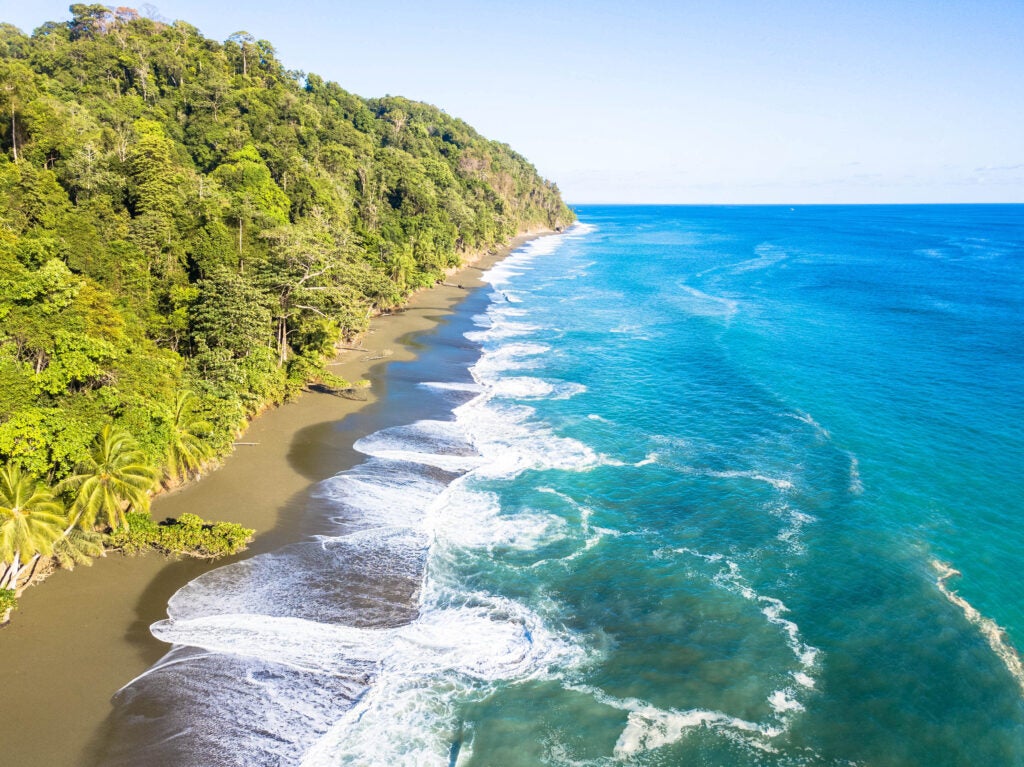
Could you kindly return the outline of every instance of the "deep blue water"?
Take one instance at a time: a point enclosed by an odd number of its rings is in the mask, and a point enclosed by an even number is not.
[[[311,542],[215,571],[178,592],[156,634],[179,645],[162,665],[122,695],[122,707],[174,699],[177,731],[192,725],[180,714],[204,700],[200,730],[231,753],[197,745],[177,763],[514,767],[533,765],[1024,765],[1024,575],[1024,206],[583,207],[577,228],[526,246],[490,272],[491,292],[477,294],[432,338],[419,361],[391,371],[392,420],[357,445],[368,461],[320,485]]]

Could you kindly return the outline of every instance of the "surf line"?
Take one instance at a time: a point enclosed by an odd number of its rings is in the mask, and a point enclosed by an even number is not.
[[[994,621],[984,616],[972,605],[955,591],[948,589],[946,582],[949,578],[963,575],[951,566],[934,559],[931,564],[938,573],[936,583],[939,589],[949,601],[960,608],[969,622],[976,626],[997,656],[999,657],[1015,679],[1024,695],[1024,665],[1018,653],[1007,638],[1005,630]]]

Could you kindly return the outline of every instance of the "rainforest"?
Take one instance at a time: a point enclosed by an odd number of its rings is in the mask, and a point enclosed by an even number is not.
[[[292,397],[311,381],[340,392],[359,385],[331,374],[327,365],[337,345],[359,335],[373,315],[397,309],[412,292],[442,280],[447,270],[524,232],[562,229],[575,218],[554,184],[543,179],[525,158],[434,106],[397,97],[363,98],[313,74],[286,69],[270,43],[240,31],[221,44],[187,23],[146,19],[133,9],[75,4],[69,21],[46,23],[29,35],[6,23],[0,27],[0,617],[41,568],[85,562],[108,547],[161,550],[211,556],[237,551],[253,531],[189,518],[158,525],[148,516],[149,496],[201,474],[229,452],[245,425],[263,409]]]

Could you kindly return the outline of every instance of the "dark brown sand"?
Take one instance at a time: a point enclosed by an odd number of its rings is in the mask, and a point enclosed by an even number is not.
[[[8,704],[3,733],[0,737],[0,764],[33,767],[73,767],[87,762],[90,749],[111,709],[110,696],[160,658],[169,647],[150,636],[148,626],[166,616],[166,604],[174,592],[196,576],[227,561],[172,560],[155,555],[130,558],[114,554],[73,572],[58,571],[43,583],[26,590],[9,626],[0,630],[0,693]],[[280,547],[300,537],[298,519],[305,491],[314,483],[355,464],[360,459],[350,446],[363,435],[358,426],[338,429],[338,422],[374,401],[383,384],[388,362],[415,357],[411,336],[431,329],[466,295],[465,289],[480,286],[479,274],[532,236],[524,235],[503,250],[486,256],[448,278],[446,283],[416,294],[402,312],[375,318],[360,344],[366,351],[344,351],[331,370],[350,380],[369,379],[373,385],[356,400],[313,391],[258,418],[241,438],[235,453],[208,477],[153,502],[154,518],[175,517],[188,511],[209,518],[240,522],[259,531],[246,556]]]

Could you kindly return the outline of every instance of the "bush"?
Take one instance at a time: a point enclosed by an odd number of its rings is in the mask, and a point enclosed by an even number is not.
[[[179,553],[201,558],[217,558],[236,553],[244,549],[255,532],[236,523],[221,522],[207,523],[195,514],[182,514],[177,521],[169,519],[157,526],[159,531],[159,539],[156,546],[169,553]]]
[[[213,559],[237,553],[245,549],[255,531],[235,523],[221,522],[206,522],[195,514],[183,514],[177,520],[169,519],[157,524],[148,514],[133,512],[128,514],[128,526],[112,533],[109,540],[111,546],[119,549],[128,554],[135,554],[152,549],[171,554]]]
[[[110,547],[122,550],[125,554],[137,554],[154,548],[159,538],[158,526],[147,513],[135,512],[128,512],[127,517],[128,525],[109,534],[108,543]]]
[[[15,591],[10,589],[0,589],[0,617],[6,614],[9,610],[13,610],[17,608],[17,599],[15,595]]]

